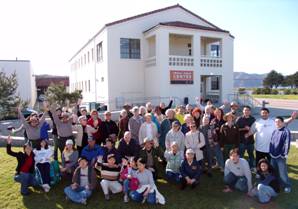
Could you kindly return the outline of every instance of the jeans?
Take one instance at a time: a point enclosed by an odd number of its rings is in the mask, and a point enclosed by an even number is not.
[[[21,185],[20,191],[22,195],[26,195],[29,194],[28,187],[32,186],[36,186],[36,182],[33,174],[29,173],[25,173],[21,172],[20,174],[16,175],[15,175],[14,179],[15,181],[20,183]]]
[[[130,180],[129,179],[125,179],[123,182],[123,191],[126,195],[128,193],[130,189],[129,184],[130,184]]]
[[[212,156],[211,147],[208,145],[206,145],[204,150],[203,151],[204,159],[203,164],[204,168],[205,167],[205,163],[204,161],[207,161],[208,165],[207,170],[208,168],[208,173],[212,172],[211,171],[212,165]]]
[[[54,160],[58,160],[58,135],[54,135],[53,133],[54,147]]]
[[[166,179],[167,177],[168,181],[178,183],[180,183],[181,179],[181,177],[179,173],[171,172],[173,171],[166,171]]]
[[[42,184],[49,184],[50,186],[50,163],[37,163],[36,165],[41,175],[42,180]]]
[[[234,188],[242,192],[247,192],[248,190],[247,180],[246,177],[242,176],[237,176],[231,172],[224,176],[224,183],[229,186],[229,187]]]
[[[224,163],[223,154],[222,152],[219,144],[214,145],[212,148],[211,148],[214,155],[215,155],[218,165],[222,168],[224,168]]]
[[[132,200],[138,202],[142,202],[144,197],[143,194],[144,193],[140,193],[136,191],[132,191],[131,193],[130,191],[130,196]],[[155,191],[153,192],[148,194],[147,198],[147,202],[150,204],[156,204],[156,196]]]
[[[249,158],[249,160],[248,160],[250,168],[256,167],[254,165],[255,160],[254,155],[254,144],[246,144],[240,143],[239,148],[239,153],[241,158],[245,157],[244,156],[245,151],[247,151]]]
[[[261,159],[263,158],[268,160],[269,163],[271,161],[271,157],[269,153],[261,152],[256,150],[256,165],[257,167],[258,163],[260,160]]]
[[[91,190],[87,190],[83,187],[78,187],[77,189],[73,190],[70,185],[64,189],[64,191],[65,195],[71,200],[76,203],[81,203],[85,201],[91,196],[92,192]]]
[[[278,171],[280,184],[283,188],[290,187],[291,187],[291,184],[288,175],[286,160],[287,159],[283,158],[279,157],[280,158],[271,158],[271,164],[275,170],[277,173]]]
[[[277,195],[277,194],[272,187],[262,184],[258,184],[257,188],[257,192],[256,196],[257,196],[260,203],[268,203],[270,201],[271,197],[276,197]]]

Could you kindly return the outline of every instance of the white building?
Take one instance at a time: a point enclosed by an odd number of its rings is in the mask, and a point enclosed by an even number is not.
[[[226,99],[233,91],[233,44],[234,38],[229,31],[223,30],[197,15],[179,5],[164,8],[124,19],[113,22],[107,24],[82,47],[70,60],[71,69],[70,80],[70,90],[83,89],[84,102],[102,102],[108,104],[110,110],[120,106],[125,102],[135,102],[148,99],[154,101],[166,99],[173,97],[178,101],[184,102],[184,97],[188,97],[190,103],[194,104],[198,98],[210,98],[220,102]]]
[[[14,73],[15,72],[17,76],[17,80],[18,86],[16,93],[16,94],[20,96],[22,100],[30,102],[29,103],[29,107],[33,107],[36,101],[36,89],[35,80],[31,66],[31,64],[29,60],[0,60],[0,71],[5,73],[6,75],[10,75]]]

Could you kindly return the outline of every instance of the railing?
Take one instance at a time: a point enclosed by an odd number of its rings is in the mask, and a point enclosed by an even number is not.
[[[243,94],[235,93],[233,94],[229,94],[228,96],[228,100],[229,102],[236,101],[239,105],[243,106],[244,105],[248,105],[252,108],[259,107],[261,106],[261,104],[258,100],[254,99],[251,95],[247,94]]]
[[[194,58],[190,56],[178,56],[170,55],[169,58],[169,66],[194,66]]]
[[[154,56],[152,57],[150,57],[146,59],[145,64],[146,67],[156,66],[156,57]]]
[[[200,61],[200,66],[203,67],[210,67],[221,68],[223,63],[221,58],[219,57],[209,57],[202,55]]]

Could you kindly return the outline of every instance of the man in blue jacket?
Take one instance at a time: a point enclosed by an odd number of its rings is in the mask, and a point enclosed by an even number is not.
[[[288,175],[286,160],[288,156],[289,150],[290,148],[291,134],[289,129],[285,127],[284,119],[281,117],[276,117],[275,119],[275,123],[276,129],[273,133],[271,139],[270,145],[270,149],[271,163],[274,169],[278,172],[280,180],[281,186],[285,189],[283,190],[287,193],[291,192],[291,186]]]
[[[98,156],[102,156],[104,155],[104,151],[102,147],[97,144],[96,143],[95,138],[94,140],[92,136],[91,135],[88,139],[88,145],[84,147],[82,151],[81,156],[83,156],[87,159],[91,166],[95,165],[95,164],[97,160]]]

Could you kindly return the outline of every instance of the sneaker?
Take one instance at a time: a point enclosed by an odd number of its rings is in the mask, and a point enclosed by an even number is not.
[[[290,187],[286,187],[285,189],[284,187],[284,192],[286,193],[290,193],[291,192],[291,188]]]
[[[108,193],[106,196],[105,194],[105,200],[109,201],[110,199],[110,197]]]
[[[43,184],[42,187],[46,193],[50,191],[50,187],[49,184]]]
[[[144,196],[143,201],[142,199],[142,204],[146,203],[147,197],[148,196]]]
[[[125,203],[129,202],[129,198],[127,194],[125,194],[124,197],[124,203]]]
[[[87,199],[82,199],[81,202],[81,204],[86,205],[87,205]]]

